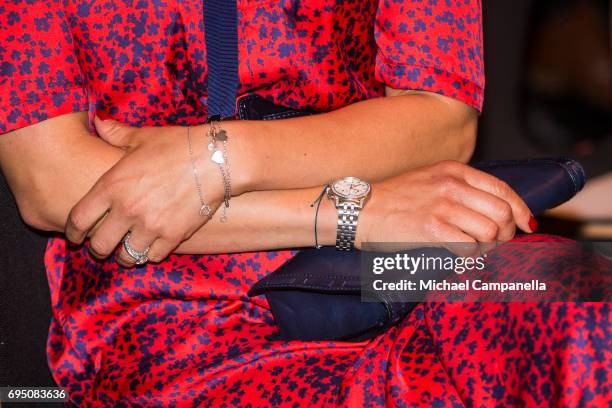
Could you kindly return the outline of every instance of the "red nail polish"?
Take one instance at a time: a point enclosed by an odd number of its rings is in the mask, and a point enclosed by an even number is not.
[[[110,119],[110,116],[106,112],[102,110],[98,110],[97,112],[96,110],[96,116],[102,120],[106,120]]]
[[[532,232],[536,232],[538,228],[538,223],[535,217],[531,216],[528,225],[529,223],[529,228],[530,228]]]

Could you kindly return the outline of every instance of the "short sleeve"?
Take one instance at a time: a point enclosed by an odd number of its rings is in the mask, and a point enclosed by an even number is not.
[[[484,71],[482,49],[482,34],[481,5],[479,0],[379,0],[374,32],[377,48],[375,71],[376,79],[390,87],[398,89],[424,90],[441,94],[461,101],[481,111],[483,102],[484,84]]]
[[[54,116],[72,112],[88,110],[87,96],[83,84],[83,78],[74,51],[72,37],[60,2],[56,0],[39,1],[35,0],[8,0],[0,3],[0,134],[39,122]]]

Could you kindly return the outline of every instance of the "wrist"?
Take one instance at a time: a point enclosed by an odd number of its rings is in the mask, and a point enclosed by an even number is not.
[[[380,218],[376,218],[378,214],[376,200],[376,184],[372,184],[370,195],[366,201],[364,206],[360,212],[358,224],[355,239],[355,248],[361,250],[364,243],[370,241],[370,232],[373,225],[380,221]]]
[[[317,224],[318,240],[319,245],[324,246],[336,246],[339,216],[338,211],[333,200],[323,196],[321,203]],[[361,249],[362,243],[368,241],[369,231],[374,221],[375,209],[370,205],[371,198],[368,198],[360,212],[357,224],[354,245],[356,249]]]
[[[317,222],[317,232],[318,244],[322,246],[335,246],[336,242],[337,227],[338,215],[337,210],[334,204],[331,200],[324,196],[321,200]]]
[[[247,192],[257,190],[256,183],[259,178],[259,165],[262,160],[258,160],[254,135],[259,134],[260,130],[256,121],[231,120],[219,122],[219,129],[225,130],[228,136],[228,158],[231,175],[232,196],[237,196]],[[205,132],[208,131],[209,125],[203,125],[206,126]]]
[[[355,248],[359,248],[362,235],[360,235],[359,240],[357,235],[360,230],[360,224],[363,224],[362,217],[363,211],[368,200],[371,194],[371,185],[366,181],[354,176],[348,176],[331,181],[327,193],[329,198],[333,201],[337,211],[336,242],[336,250],[351,250]]]
[[[355,239],[355,248],[361,250],[364,242],[368,242],[368,233],[371,223],[372,217],[372,213],[371,209],[366,207],[362,210],[360,214],[356,232]]]
[[[211,159],[211,153],[208,148],[209,140],[208,135],[209,125],[191,126],[191,147],[195,160],[194,164],[196,167],[194,176],[200,180],[203,197],[206,203],[217,202],[223,200],[223,182],[216,164]],[[190,178],[192,183],[194,180]]]

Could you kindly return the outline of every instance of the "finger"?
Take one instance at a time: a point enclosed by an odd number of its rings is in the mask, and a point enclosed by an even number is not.
[[[459,186],[454,198],[466,208],[485,217],[490,221],[494,222],[496,226],[489,226],[490,231],[480,231],[481,237],[486,239],[477,239],[481,242],[492,242],[496,240],[504,242],[513,238],[515,234],[515,223],[513,211],[511,205],[499,197],[485,191],[480,190],[467,184],[463,184]]]
[[[129,230],[130,225],[116,212],[110,211],[101,223],[98,223],[90,237],[90,252],[97,258],[104,259],[111,255]]]
[[[95,224],[89,231],[87,235],[87,237],[92,237],[105,220],[110,212],[111,211],[107,211],[102,218],[99,219]]]
[[[65,230],[66,238],[71,242],[75,244],[81,244],[91,229],[105,216],[111,205],[111,199],[100,180],[94,186],[72,209],[69,214]]]
[[[129,246],[136,251],[140,252],[145,250],[153,244],[157,238],[155,235],[137,227],[133,227],[128,240]],[[123,243],[116,261],[124,267],[133,267],[136,263],[136,259],[129,254],[125,248]]]
[[[149,253],[149,258],[150,262],[157,263],[164,261],[176,248],[178,244],[162,238],[159,238],[152,243]]]
[[[441,167],[441,170],[453,175],[465,181],[469,184],[481,190],[486,191],[499,197],[508,203],[511,207],[514,219],[518,227],[527,232],[534,232],[537,227],[537,223],[528,207],[522,199],[508,184],[499,179],[484,172],[458,162],[451,161],[448,161],[437,164]]]
[[[128,148],[133,147],[133,137],[135,129],[124,125],[117,121],[112,119],[102,120],[97,114],[94,119],[94,122],[97,134],[103,139],[112,145],[117,147]]]
[[[532,213],[524,201],[508,184],[497,178],[488,174],[470,167],[466,166],[464,177],[465,181],[471,185],[481,190],[486,191],[499,197],[508,203],[512,209],[514,219],[518,227],[525,232],[535,232],[534,228],[530,227],[530,222],[533,217]]]
[[[512,222],[510,228],[511,232],[504,231],[497,222],[486,216],[481,213],[459,204],[457,204],[450,210],[445,213],[445,219],[448,224],[454,225],[467,234],[479,242],[485,243],[504,242],[510,239],[513,235],[514,227]]]
[[[441,222],[434,233],[436,240],[443,244],[441,245],[456,255],[462,257],[475,256],[479,254],[478,246],[475,239],[457,227],[446,222]]]

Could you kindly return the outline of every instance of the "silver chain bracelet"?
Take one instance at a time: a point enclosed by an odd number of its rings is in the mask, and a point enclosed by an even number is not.
[[[221,221],[226,223],[227,219],[227,215],[226,211],[229,206],[229,202],[231,198],[231,183],[229,163],[228,152],[228,137],[226,131],[219,128],[218,122],[214,120],[210,122],[208,133],[210,141],[208,145],[208,149],[211,153],[211,159],[218,167],[223,181],[224,189],[224,206],[222,210]],[[219,141],[221,144],[221,149],[218,148]]]
[[[197,191],[201,206],[199,212],[200,216],[212,217],[213,211],[209,204],[207,204],[204,200],[201,183],[199,177],[196,162],[195,156],[193,151],[193,147],[191,135],[191,128],[189,125],[187,128],[187,134],[189,153],[190,158],[192,166],[192,169]]]

